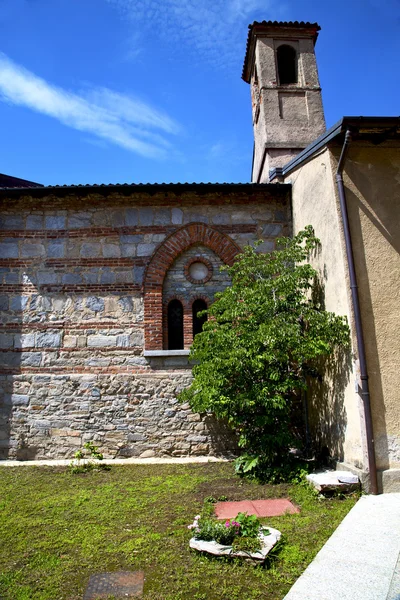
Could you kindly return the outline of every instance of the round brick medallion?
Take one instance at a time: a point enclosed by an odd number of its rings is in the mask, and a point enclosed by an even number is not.
[[[189,260],[186,264],[184,270],[185,276],[191,283],[196,284],[203,284],[210,280],[213,272],[213,268],[211,262],[205,258],[200,256],[198,256]]]

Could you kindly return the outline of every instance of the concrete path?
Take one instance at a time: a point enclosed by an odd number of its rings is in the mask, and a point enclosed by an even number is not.
[[[283,600],[400,600],[400,492],[375,496],[363,496],[351,510],[313,561],[287,594]]]
[[[113,459],[105,459],[100,462],[104,464],[115,465],[125,465],[134,464],[138,465],[151,464],[190,464],[216,462],[230,462],[230,459],[211,456],[189,456],[187,457],[166,458],[161,457]],[[31,466],[68,466],[74,458],[68,459],[31,460],[28,461],[14,460],[0,460],[0,467]],[[83,458],[80,462],[82,465],[85,461]]]

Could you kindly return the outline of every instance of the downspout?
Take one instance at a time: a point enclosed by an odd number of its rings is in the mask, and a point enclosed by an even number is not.
[[[355,324],[360,368],[361,392],[365,422],[368,460],[371,494],[378,495],[377,474],[371,408],[365,347],[362,325],[358,289],[355,270],[351,236],[349,226],[346,196],[343,179],[342,175],[347,151],[351,141],[351,132],[347,129],[336,173],[336,179],[339,197],[341,214],[344,233],[347,259],[349,272],[351,293]]]

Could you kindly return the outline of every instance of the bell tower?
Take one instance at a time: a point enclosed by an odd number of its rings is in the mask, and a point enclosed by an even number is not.
[[[242,78],[251,86],[252,112],[254,135],[254,154],[251,181],[261,183],[269,182],[270,172],[285,165],[309,144],[325,131],[325,122],[314,48],[320,28],[317,23],[263,21],[250,24]]]

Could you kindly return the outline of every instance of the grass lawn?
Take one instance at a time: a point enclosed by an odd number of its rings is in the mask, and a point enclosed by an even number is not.
[[[303,485],[257,485],[237,479],[229,462],[186,465],[141,465],[113,466],[111,471],[72,474],[65,468],[27,467],[0,467],[0,598],[6,600],[81,600],[91,574],[119,570],[143,570],[145,574],[144,600],[281,600],[358,498],[320,500]],[[197,554],[189,549],[190,532],[187,527],[201,508],[204,498],[226,496],[228,500],[258,499],[287,496],[302,509],[299,514],[270,518],[264,522],[282,531],[284,542],[280,550],[265,568],[236,560],[213,558]]]

